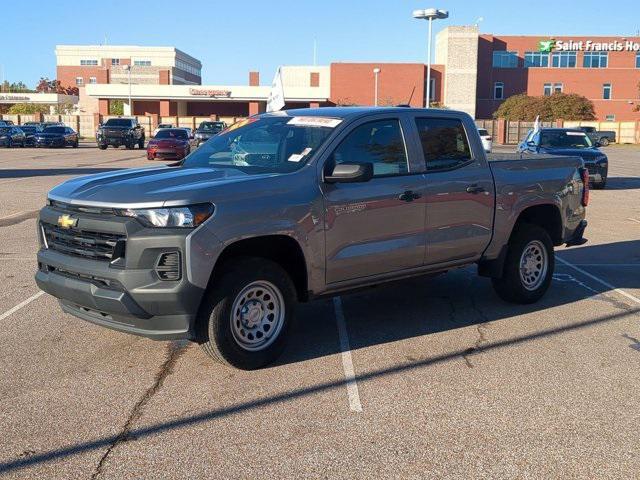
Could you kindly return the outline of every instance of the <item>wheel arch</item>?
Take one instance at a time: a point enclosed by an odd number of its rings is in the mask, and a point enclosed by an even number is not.
[[[282,267],[289,275],[296,289],[298,300],[303,301],[308,300],[308,280],[306,259],[301,246],[293,237],[282,234],[275,234],[271,235],[264,235],[241,239],[227,245],[220,254],[212,271],[209,282],[210,287],[225,266],[235,258],[248,257],[264,258],[273,261]]]

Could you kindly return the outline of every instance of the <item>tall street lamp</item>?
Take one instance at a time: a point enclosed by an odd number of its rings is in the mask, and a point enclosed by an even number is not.
[[[430,106],[431,84],[431,54],[432,32],[432,21],[435,19],[444,19],[448,18],[449,14],[447,10],[442,10],[434,8],[430,8],[426,9],[413,10],[413,18],[428,20],[428,54],[427,71],[426,94],[425,104],[427,108]]]
[[[129,96],[128,101],[130,113],[130,116],[133,116],[132,98],[131,89],[131,76],[132,66],[130,65],[125,65],[124,67],[128,72],[128,76]]]
[[[374,77],[374,106],[378,106],[378,76],[381,70],[378,66],[373,69]]]

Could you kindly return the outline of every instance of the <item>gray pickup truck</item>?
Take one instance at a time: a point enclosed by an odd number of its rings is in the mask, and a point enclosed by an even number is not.
[[[600,144],[597,146],[607,146],[611,143],[616,141],[616,131],[599,131],[594,127],[584,126],[580,126],[575,129],[582,131],[587,134],[593,143]]]
[[[491,277],[498,295],[509,302],[529,303],[537,301],[549,287],[554,269],[554,246],[584,244],[585,208],[588,202],[588,179],[581,158],[552,156],[543,162],[515,154],[487,158],[472,117],[455,111],[402,108],[324,108],[275,112],[248,118],[208,141],[178,164],[104,173],[70,180],[52,189],[38,219],[39,250],[36,280],[40,288],[59,299],[63,310],[85,320],[118,330],[157,339],[188,339],[199,342],[210,357],[242,369],[259,368],[273,361],[282,352],[293,318],[295,303],[416,275],[439,273],[476,263],[480,275]]]

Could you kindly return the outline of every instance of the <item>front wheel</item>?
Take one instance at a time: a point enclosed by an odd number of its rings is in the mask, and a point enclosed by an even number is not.
[[[99,149],[101,150],[105,150],[107,149],[107,145],[99,145]]]
[[[609,139],[605,137],[604,137],[600,139],[599,142],[601,146],[605,146],[605,147],[609,145]]]
[[[284,349],[290,326],[293,320],[296,295],[294,286],[288,274],[276,263],[266,259],[246,257],[232,261],[226,265],[215,283],[209,290],[199,313],[198,324],[198,341],[205,352],[215,360],[240,369],[249,370],[260,368],[274,361]]]
[[[139,150],[140,149],[144,149],[145,139],[145,137],[141,137],[138,143]]]
[[[536,225],[523,223],[516,227],[516,231],[512,235],[510,239],[502,277],[492,279],[494,289],[503,300],[514,303],[525,304],[534,303],[544,295],[550,285],[555,265],[554,251],[552,242],[547,231]]]

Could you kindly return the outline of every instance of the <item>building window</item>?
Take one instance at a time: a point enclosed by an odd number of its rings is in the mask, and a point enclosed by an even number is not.
[[[502,82],[495,82],[494,85],[494,99],[496,99],[500,100],[504,98],[504,83]]]
[[[83,66],[97,66],[98,64],[98,60],[94,59],[81,59],[80,61],[80,65]]]
[[[597,51],[591,52],[584,52],[583,63],[584,68],[606,68],[608,63],[608,52],[604,51]]]
[[[552,52],[552,66],[559,68],[572,68],[576,67],[577,52],[573,51],[564,51],[560,52]]]
[[[89,77],[89,83],[92,84],[96,84],[97,82],[97,78],[95,77]]]
[[[563,91],[563,83],[554,83],[553,86],[553,93],[562,93]]]
[[[120,59],[116,58],[112,58],[111,61],[111,65],[114,66],[119,66],[120,64]]]
[[[607,116],[606,114],[605,121],[615,121],[615,115],[613,114],[608,114]]]
[[[517,68],[518,62],[517,52],[513,51],[493,51],[493,68]]]
[[[177,60],[176,63],[176,67],[188,73],[190,73],[197,76],[201,76],[201,70],[181,60]]]
[[[525,68],[540,67],[549,67],[549,54],[541,52],[525,52],[524,60],[524,64]]]
[[[637,53],[636,56],[636,68],[640,68],[640,53]]]
[[[134,62],[134,66],[151,66],[151,61],[149,60],[135,60]]]
[[[75,81],[77,86],[82,86],[84,83],[83,77],[76,77]]]
[[[543,89],[543,95],[546,96],[551,96],[553,92],[551,83],[545,83]]]
[[[602,98],[606,100],[610,100],[612,95],[612,86],[610,83],[606,83],[604,84],[603,85],[603,96]]]

